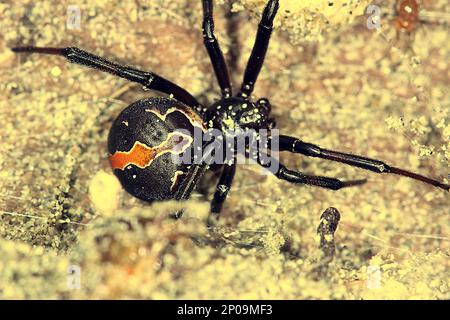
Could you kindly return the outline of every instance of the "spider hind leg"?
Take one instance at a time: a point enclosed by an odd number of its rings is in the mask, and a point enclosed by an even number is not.
[[[374,172],[382,174],[386,173],[399,175],[423,182],[445,190],[450,192],[450,185],[441,182],[437,180],[426,177],[416,173],[399,168],[391,166],[379,160],[369,158],[351,154],[320,148],[319,146],[309,143],[304,142],[296,138],[282,135],[279,138],[279,147],[280,151],[289,151],[289,152],[302,154],[311,157],[315,157],[342,163]]]

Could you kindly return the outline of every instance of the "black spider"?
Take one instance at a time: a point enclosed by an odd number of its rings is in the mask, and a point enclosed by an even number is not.
[[[205,156],[199,161],[189,164],[175,162],[172,156],[176,154],[183,154],[193,146],[192,133],[196,130],[216,129],[227,136],[230,131],[243,132],[254,129],[256,139],[260,138],[257,130],[274,128],[274,123],[270,116],[271,106],[268,99],[252,100],[251,95],[264,61],[279,4],[279,0],[269,0],[264,10],[259,25],[254,46],[246,68],[240,92],[233,96],[231,84],[224,58],[214,33],[213,10],[212,0],[203,0],[203,29],[204,43],[210,57],[223,97],[208,108],[203,108],[194,97],[184,89],[154,73],[141,71],[131,67],[119,65],[74,47],[63,48],[43,47],[19,47],[11,49],[16,52],[42,53],[66,57],[69,61],[98,69],[140,84],[146,88],[159,91],[175,98],[152,98],[140,100],[127,107],[118,117],[113,124],[109,135],[108,144],[111,164],[123,187],[134,196],[146,201],[170,199],[183,200],[188,198],[198,181],[209,166]],[[378,173],[391,173],[409,177],[449,191],[450,185],[398,168],[390,166],[381,161],[359,156],[324,149],[290,136],[279,135],[279,150],[336,161]],[[307,175],[287,168],[272,157],[271,162],[277,164],[274,176],[292,183],[312,185],[335,190],[363,184],[366,180],[341,181],[334,178]],[[210,222],[214,222],[230,189],[236,169],[236,151],[230,161],[222,162],[222,174],[212,201]],[[181,134],[179,129],[185,129],[189,134]],[[241,150],[248,157],[248,150]],[[267,163],[258,162],[267,168]],[[202,145],[204,152],[207,145]]]

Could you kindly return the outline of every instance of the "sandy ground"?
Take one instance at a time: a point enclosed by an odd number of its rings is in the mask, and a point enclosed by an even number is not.
[[[253,165],[241,165],[218,227],[210,231],[204,226],[216,177],[210,173],[201,182],[208,195],[197,194],[188,202],[185,216],[176,222],[167,217],[180,203],[145,204],[125,194],[112,174],[107,161],[106,139],[111,122],[123,108],[137,99],[157,95],[108,75],[70,64],[61,58],[12,53],[8,48],[16,45],[77,46],[118,62],[153,71],[179,83],[206,104],[218,99],[218,90],[200,33],[200,1],[74,1],[66,2],[0,1],[0,116],[2,120],[0,166],[0,298],[136,298],[169,299],[173,298],[336,299],[449,299],[450,194],[409,179],[376,174],[325,161],[293,155],[282,154],[283,162],[305,172],[347,179],[369,178],[365,186],[336,192],[284,183]],[[280,131],[328,148],[369,156],[449,182],[450,162],[450,25],[445,23],[421,24],[410,34],[394,29],[393,1],[373,1],[389,16],[383,16],[381,30],[368,30],[363,12],[369,1],[313,1],[281,0],[281,8],[268,56],[255,91],[255,97],[269,97]],[[217,1],[216,33],[233,70],[233,81],[237,87],[254,40],[254,35],[264,0],[238,0],[231,7],[227,1]],[[335,237],[336,257],[330,262],[319,249],[316,231],[321,213],[330,206],[337,207],[342,217]],[[76,4],[81,12],[81,28],[73,30],[67,27],[67,5]],[[423,1],[426,12],[445,12],[447,0]]]

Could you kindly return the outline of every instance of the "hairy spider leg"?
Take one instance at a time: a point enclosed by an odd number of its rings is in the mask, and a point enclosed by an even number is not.
[[[206,142],[203,146],[203,153],[201,158],[199,161],[192,164],[191,165],[186,175],[181,184],[177,189],[174,195],[174,200],[180,201],[187,200],[191,195],[200,179],[205,173],[209,168],[209,166],[214,157],[212,157],[214,150],[213,143],[207,144]],[[174,213],[174,218],[180,218],[183,213],[183,209]]]
[[[235,175],[236,169],[236,160],[231,164],[225,164],[223,167],[222,173],[218,183],[216,189],[213,199],[211,203],[211,210],[210,215],[208,219],[208,226],[212,226],[215,225],[222,209],[224,203],[226,199],[231,188],[232,183]]]
[[[273,22],[279,7],[279,0],[269,0],[263,12],[261,20],[259,24],[254,45],[248,62],[245,71],[244,76],[239,95],[244,98],[249,98],[253,91],[257,79],[263,65],[273,28]]]
[[[329,150],[321,148],[319,146],[309,143],[304,142],[296,138],[288,136],[280,135],[279,138],[279,147],[280,151],[289,151],[289,152],[302,154],[311,157],[316,157],[342,163],[367,170],[377,173],[386,173],[395,174],[415,179],[445,190],[450,191],[450,185],[438,181],[400,168],[390,166],[383,162],[382,161],[356,155]]]
[[[219,43],[214,33],[213,0],[203,0],[203,22],[202,27],[204,42],[204,44],[209,55],[216,76],[220,87],[223,98],[229,98],[232,94],[232,87],[226,63],[222,52],[220,48]]]
[[[339,180],[339,179],[321,176],[308,175],[303,173],[299,171],[289,169],[272,156],[267,163],[258,162],[262,167],[269,168],[269,164],[270,162],[270,167],[274,167],[278,169],[275,171],[269,170],[279,179],[287,181],[291,183],[308,185],[320,187],[333,190],[338,190],[344,188],[362,185],[368,181],[365,179],[343,181]]]
[[[20,52],[58,55],[66,58],[71,62],[100,70],[139,84],[148,89],[156,90],[174,96],[174,98],[197,110],[200,105],[198,102],[189,92],[168,80],[154,73],[142,71],[128,66],[123,66],[109,61],[105,59],[75,47],[58,48],[52,47],[16,47],[11,50],[18,53]]]

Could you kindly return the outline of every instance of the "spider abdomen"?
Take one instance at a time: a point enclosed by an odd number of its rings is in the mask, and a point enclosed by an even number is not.
[[[173,160],[175,155],[181,156],[193,146],[194,130],[204,129],[202,119],[191,109],[176,100],[164,98],[150,98],[137,101],[133,103],[121,112],[112,125],[108,139],[109,158],[112,169],[126,191],[138,198],[145,201],[171,199],[187,170],[187,165]]]

